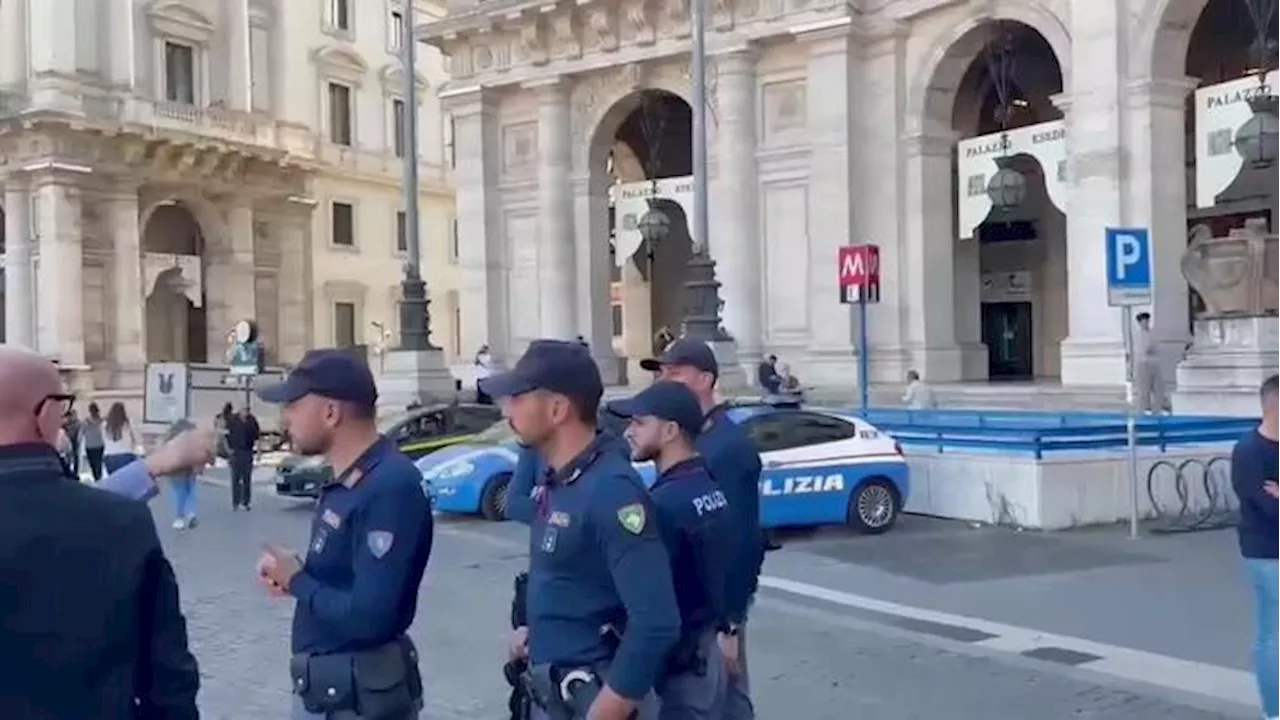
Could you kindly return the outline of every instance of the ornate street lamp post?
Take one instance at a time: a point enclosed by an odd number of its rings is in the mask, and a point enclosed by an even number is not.
[[[717,342],[733,340],[721,327],[720,312],[722,304],[718,292],[720,284],[715,277],[715,263],[709,252],[707,153],[707,107],[705,31],[706,21],[706,0],[691,0],[692,63],[692,96],[693,214],[692,221],[693,251],[687,267],[683,326],[683,335],[699,340]]]
[[[1269,72],[1277,66],[1277,42],[1271,31],[1271,25],[1276,13],[1276,3],[1272,0],[1246,0],[1246,5],[1254,33],[1254,40],[1250,48],[1259,86],[1259,93],[1249,98],[1248,103],[1254,115],[1238,129],[1234,139],[1236,150],[1251,169],[1262,170],[1274,167],[1280,153],[1277,146],[1280,123],[1278,116],[1278,100],[1275,89],[1267,86],[1266,79]]]
[[[420,224],[418,204],[420,200],[418,169],[418,113],[415,62],[416,40],[414,28],[414,1],[402,2],[403,24],[401,52],[405,86],[401,128],[403,156],[404,226],[407,259],[404,267],[399,318],[400,342],[399,349],[412,351],[437,350],[429,341],[430,331],[429,302],[427,298],[426,285],[421,275]]]

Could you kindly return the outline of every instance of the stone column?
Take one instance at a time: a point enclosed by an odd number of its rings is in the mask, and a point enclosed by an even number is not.
[[[716,57],[718,106],[715,155],[717,165],[716,202],[711,209],[715,218],[709,247],[716,261],[721,288],[724,327],[737,342],[740,362],[753,368],[762,355],[761,235],[759,225],[756,111],[756,52],[750,48],[741,48]]]
[[[232,109],[246,111],[252,109],[252,95],[249,18],[248,0],[224,0],[224,11],[227,22],[226,27],[228,34],[226,41],[228,52],[228,104]]]
[[[1132,171],[1128,174],[1127,186],[1132,198],[1132,225],[1149,227],[1153,253],[1153,277],[1152,340],[1161,344],[1163,376],[1169,386],[1190,337],[1188,318],[1188,285],[1181,271],[1181,259],[1187,247],[1186,214],[1169,209],[1187,207],[1185,140],[1185,104],[1187,96],[1198,85],[1194,78],[1179,77],[1171,79],[1149,79],[1130,84],[1126,95],[1131,119],[1128,123],[1127,146],[1132,149]]]
[[[312,206],[297,204],[295,208],[276,217],[275,234],[279,244],[280,262],[278,293],[278,355],[281,362],[296,363],[311,345],[311,325],[307,316],[310,271],[308,267],[308,230],[310,223]]]
[[[447,110],[454,118],[454,138],[457,161],[455,174],[459,243],[459,291],[462,355],[469,358],[481,345],[488,344],[495,358],[506,362],[509,345],[507,294],[504,273],[506,248],[497,183],[501,148],[498,123],[492,98],[483,90],[472,90],[458,95],[446,94],[443,99]]]
[[[107,36],[110,40],[109,51],[109,70],[112,81],[117,85],[129,91],[134,90],[137,81],[136,58],[138,45],[136,41],[135,25],[137,17],[134,0],[110,0],[106,5],[107,13],[105,19],[109,26]]]
[[[138,197],[135,187],[125,186],[104,197],[104,224],[109,230],[113,250],[114,322],[114,357],[117,374],[116,387],[141,387],[147,358],[145,332],[145,296]]]
[[[1118,5],[1101,5],[1087,13],[1072,13],[1070,66],[1081,70],[1071,74],[1071,88],[1052,100],[1066,114],[1068,178],[1067,236],[1068,336],[1061,344],[1061,378],[1064,385],[1121,385],[1126,377],[1120,309],[1108,306],[1106,273],[1105,228],[1128,223],[1122,176],[1126,153],[1117,99],[1121,96],[1119,84],[1123,73],[1119,53],[1124,44]]]
[[[0,63],[0,85],[8,89],[15,89],[24,85],[27,79],[28,61],[26,23],[26,2],[15,2],[3,1],[0,5],[0,47],[4,48],[4,61]]]
[[[898,278],[902,287],[893,291],[906,296],[904,320],[913,366],[925,377],[936,382],[963,380],[963,365],[956,339],[956,292],[955,235],[952,214],[954,186],[952,159],[955,137],[948,134],[912,135],[902,144],[906,187],[905,239]]]
[[[859,111],[848,102],[855,94],[855,46],[847,25],[839,28],[804,35],[799,38],[806,45],[808,56],[806,101],[810,150],[809,195],[807,223],[809,266],[820,273],[822,268],[834,268],[839,247],[849,244],[852,238],[853,188],[857,187],[851,175],[851,119]],[[836,282],[822,282],[820,274],[810,284],[809,291],[811,312],[809,349],[804,366],[798,373],[806,382],[825,386],[848,385],[856,373],[848,309],[841,304]]]
[[[83,261],[81,195],[77,177],[49,172],[31,176],[31,187],[35,198],[36,220],[35,224],[39,256],[37,275],[37,343],[39,352],[70,366],[84,365]]]
[[[5,179],[5,323],[6,333],[4,342],[34,349],[38,346],[35,334],[35,307],[33,301],[33,273],[32,254],[33,234],[30,220],[31,200],[23,178],[12,174]]]
[[[575,176],[572,181],[574,235],[576,250],[576,299],[580,332],[587,341],[606,385],[616,385],[621,379],[619,360],[613,348],[612,315],[610,288],[612,274],[610,264],[607,190],[602,171],[593,186],[591,175]]]
[[[578,334],[577,297],[575,282],[574,240],[569,173],[571,163],[568,90],[562,79],[556,78],[535,88],[538,99],[538,149],[539,229],[541,280],[544,290],[541,299],[541,336],[571,341]]]
[[[227,344],[226,339],[237,321],[256,318],[255,298],[256,294],[254,260],[254,213],[251,202],[246,198],[234,198],[226,208],[226,223],[223,235],[213,247],[206,246],[206,266],[205,281],[208,325],[207,333],[210,362],[221,363]]]
[[[74,20],[77,16],[77,0],[42,0],[38,2],[26,2],[27,24],[27,66],[31,80],[29,87],[32,104],[37,107],[76,111],[82,109],[82,101],[72,79],[77,71],[77,30]]]

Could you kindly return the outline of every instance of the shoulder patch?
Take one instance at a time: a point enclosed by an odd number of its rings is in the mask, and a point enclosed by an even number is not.
[[[390,550],[394,542],[394,534],[388,531],[370,531],[367,536],[367,545],[371,553],[375,559],[382,559]]]
[[[633,534],[638,535],[644,530],[646,523],[646,512],[642,503],[634,503],[621,507],[617,512],[617,518],[624,529]]]

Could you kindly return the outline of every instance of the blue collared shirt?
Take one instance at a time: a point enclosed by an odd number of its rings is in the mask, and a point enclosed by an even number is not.
[[[680,637],[680,619],[668,559],[647,492],[628,460],[617,449],[616,440],[603,433],[578,457],[538,490],[532,522],[528,606],[530,655],[532,663],[574,667],[610,662],[606,683],[622,696],[635,700],[642,699],[660,677],[669,650]],[[600,631],[608,624],[622,630],[622,640],[616,651]]]
[[[315,509],[310,545],[302,569],[290,582],[289,593],[298,599],[293,622],[292,651],[318,654],[369,649],[389,642],[407,631],[415,616],[418,592],[431,550],[433,526],[430,504],[420,485],[420,473],[389,439],[382,438],[354,462],[347,483],[336,482],[324,488]]]
[[[651,497],[657,510],[659,527],[670,557],[673,578],[682,619],[683,640],[698,638],[709,629],[714,629],[729,621],[725,600],[725,589],[729,565],[737,546],[734,533],[734,520],[725,494],[711,476],[702,458],[695,457],[670,467],[659,477],[651,489]]]
[[[136,460],[110,474],[97,483],[97,487],[106,491],[122,496],[142,501],[147,501],[154,497],[158,492],[157,484],[148,470],[144,460]]]
[[[757,587],[764,556],[764,541],[760,523],[759,484],[762,466],[757,450],[743,429],[727,417],[722,407],[708,413],[706,424],[696,442],[696,450],[703,457],[712,476],[723,491],[734,519],[737,541],[726,584],[726,606],[729,621],[736,624],[743,622]]]

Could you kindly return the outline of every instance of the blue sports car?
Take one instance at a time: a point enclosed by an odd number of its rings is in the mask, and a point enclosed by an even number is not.
[[[899,444],[862,419],[845,411],[784,405],[746,404],[729,408],[728,418],[744,427],[760,451],[763,468],[760,484],[762,525],[767,528],[846,524],[867,534],[887,531],[895,522],[909,494],[909,470]],[[514,435],[504,419],[476,436],[472,441],[440,450],[417,460],[424,489],[440,513],[478,515],[490,520],[505,520],[508,488],[520,452]],[[626,422],[602,410],[601,428],[620,434]],[[652,463],[637,463],[635,467],[647,485],[655,480]]]

